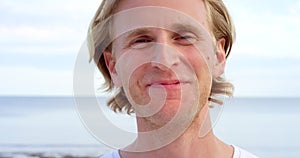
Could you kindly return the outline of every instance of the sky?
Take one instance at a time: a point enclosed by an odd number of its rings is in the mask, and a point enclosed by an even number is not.
[[[99,0],[91,0],[87,1],[79,0],[45,0],[41,1],[31,0],[0,0],[0,95],[45,96],[72,96],[73,92],[73,75],[75,60],[81,46],[85,39],[88,26],[101,1]],[[225,77],[235,85],[235,96],[242,97],[300,97],[300,83],[300,50],[300,0],[291,0],[287,1],[277,0],[270,1],[248,0],[239,1],[237,0],[224,0],[230,11],[236,27],[237,37],[230,56],[227,61]]]

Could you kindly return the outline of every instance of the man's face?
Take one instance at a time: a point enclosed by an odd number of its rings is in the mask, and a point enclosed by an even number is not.
[[[210,93],[213,75],[216,70],[215,65],[218,57],[216,57],[212,39],[210,38],[205,9],[203,2],[199,0],[190,0],[186,1],[178,0],[167,1],[163,0],[122,0],[118,6],[115,12],[125,11],[129,11],[113,19],[113,35],[115,39],[113,43],[113,58],[106,57],[106,59],[112,61],[107,64],[114,82],[123,88],[128,99],[135,108],[138,116],[143,118],[156,127],[161,127],[171,120],[178,112],[181,106],[183,107],[180,119],[187,119],[196,114],[207,101]],[[146,7],[141,9],[133,10],[137,7]],[[160,8],[149,8],[149,6],[156,6]]]

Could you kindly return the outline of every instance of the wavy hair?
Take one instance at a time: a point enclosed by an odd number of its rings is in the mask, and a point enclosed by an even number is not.
[[[118,112],[125,112],[129,114],[134,113],[134,110],[132,106],[125,95],[123,88],[117,87],[113,84],[110,74],[106,66],[105,61],[103,54],[104,51],[112,51],[111,41],[110,36],[110,25],[109,21],[105,21],[114,13],[114,11],[121,0],[103,0],[94,17],[90,25],[88,32],[88,46],[90,54],[90,61],[94,60],[98,68],[102,74],[106,82],[102,85],[106,92],[114,92],[117,94],[109,100],[107,104],[113,111]],[[234,26],[228,11],[225,5],[222,0],[203,0],[206,8],[207,14],[207,18],[211,33],[215,41],[224,38],[226,41],[224,47],[227,59],[229,55],[235,38],[235,31]],[[223,104],[223,100],[218,97],[221,96],[232,96],[234,88],[233,84],[225,80],[223,76],[213,79],[212,84],[210,95],[208,99],[211,103],[215,103],[221,105]]]

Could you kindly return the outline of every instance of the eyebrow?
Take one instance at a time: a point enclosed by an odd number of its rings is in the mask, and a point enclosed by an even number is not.
[[[135,29],[131,31],[130,31],[127,33],[126,34],[125,39],[129,39],[136,36],[143,34],[146,34],[150,32],[151,28],[137,28],[139,29]]]
[[[199,28],[189,24],[176,23],[171,25],[170,29],[165,29],[179,34],[181,33],[179,32],[186,31],[190,31],[195,33],[200,36],[202,34]],[[126,33],[125,38],[125,39],[129,39],[134,37],[137,36],[144,34],[148,34],[154,27],[146,27],[142,28],[138,28],[130,31]]]
[[[180,34],[181,31],[190,31],[195,33],[199,35],[201,35],[204,33],[201,33],[200,28],[194,26],[194,25],[187,24],[175,23],[177,24],[173,24],[171,27],[171,30],[175,30],[173,31]]]

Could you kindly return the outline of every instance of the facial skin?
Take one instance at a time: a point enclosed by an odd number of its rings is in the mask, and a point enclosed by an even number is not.
[[[171,8],[183,13],[191,17],[203,26],[197,30],[180,23],[175,19],[173,24],[171,19],[167,19],[171,21],[170,29],[158,28],[143,28],[135,29],[120,36],[113,42],[113,52],[104,52],[107,66],[114,82],[118,86],[123,87],[126,95],[133,106],[142,106],[148,104],[158,112],[153,115],[138,118],[139,131],[147,131],[159,128],[163,126],[175,116],[180,106],[184,106],[187,110],[180,118],[185,119],[191,116],[195,116],[207,102],[210,92],[212,79],[222,74],[224,68],[225,58],[224,45],[225,41],[222,39],[218,41],[215,47],[212,45],[213,41],[209,38],[202,35],[211,32],[208,26],[206,16],[205,7],[202,1],[198,0],[191,0],[187,1],[177,0],[168,1],[158,0],[122,0],[118,6],[115,12],[126,10],[131,8],[147,6],[157,6]]]

